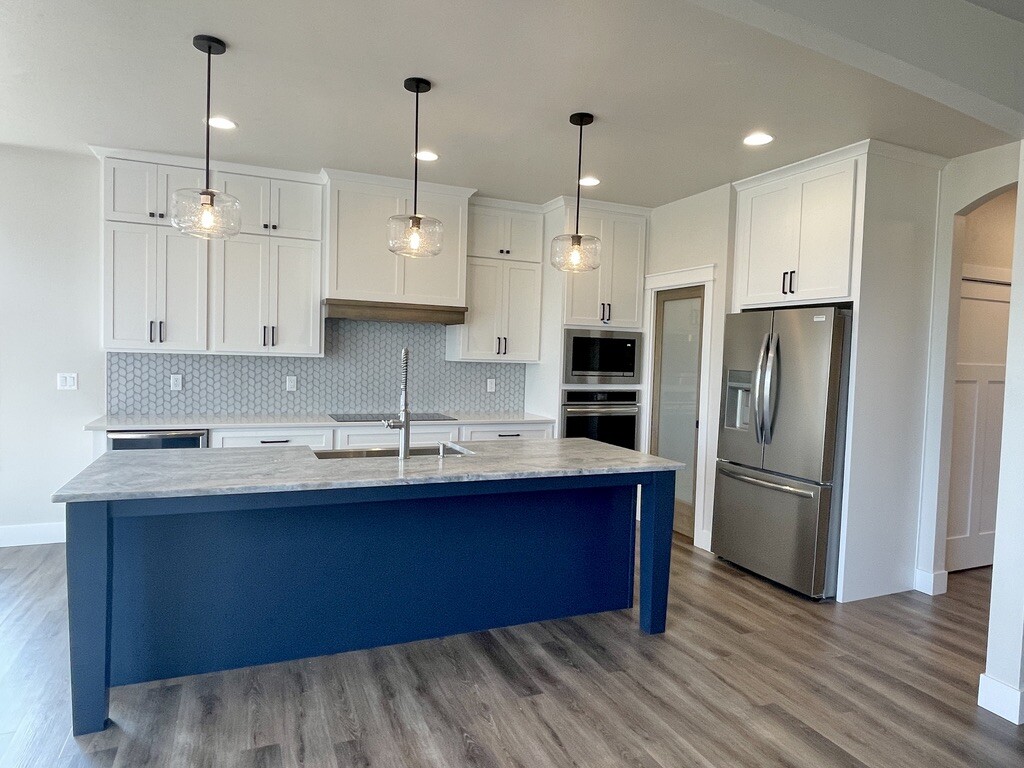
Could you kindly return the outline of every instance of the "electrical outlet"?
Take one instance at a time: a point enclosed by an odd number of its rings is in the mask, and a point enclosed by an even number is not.
[[[493,378],[488,378],[486,381],[486,391],[489,393],[494,393],[496,390],[496,380]]]
[[[57,389],[62,391],[69,390],[78,390],[77,373],[58,373],[57,378]]]
[[[182,391],[182,374],[174,374],[169,376],[169,389],[172,391]]]
[[[286,391],[291,392],[295,392],[297,389],[297,376],[286,376]]]

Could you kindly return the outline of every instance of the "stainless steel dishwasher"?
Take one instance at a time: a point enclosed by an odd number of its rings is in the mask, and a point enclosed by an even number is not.
[[[130,450],[185,448],[203,448],[208,447],[209,431],[204,429],[191,429],[187,430],[107,431],[107,449],[112,451]]]

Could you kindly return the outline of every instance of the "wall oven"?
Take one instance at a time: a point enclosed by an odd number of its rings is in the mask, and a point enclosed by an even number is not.
[[[572,385],[579,384],[641,384],[641,334],[636,332],[584,329],[566,329],[564,340],[564,362],[563,383]]]
[[[630,390],[600,391],[596,390],[576,391],[567,389],[563,393],[562,416],[562,436],[568,438],[588,438],[633,450],[637,449],[639,437],[639,392]]]

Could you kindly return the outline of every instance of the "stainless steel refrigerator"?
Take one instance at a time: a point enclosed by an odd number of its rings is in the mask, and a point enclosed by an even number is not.
[[[711,548],[719,557],[814,598],[834,597],[836,590],[849,342],[849,310],[837,307],[798,308],[744,312],[726,317],[723,386]]]

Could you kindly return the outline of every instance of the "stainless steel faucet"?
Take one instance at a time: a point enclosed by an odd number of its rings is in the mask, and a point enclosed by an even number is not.
[[[384,426],[389,429],[397,429],[401,431],[399,450],[399,460],[409,458],[410,442],[410,430],[411,422],[407,390],[408,382],[409,348],[402,348],[402,356],[401,391],[400,395],[399,420],[393,419],[383,420]]]

